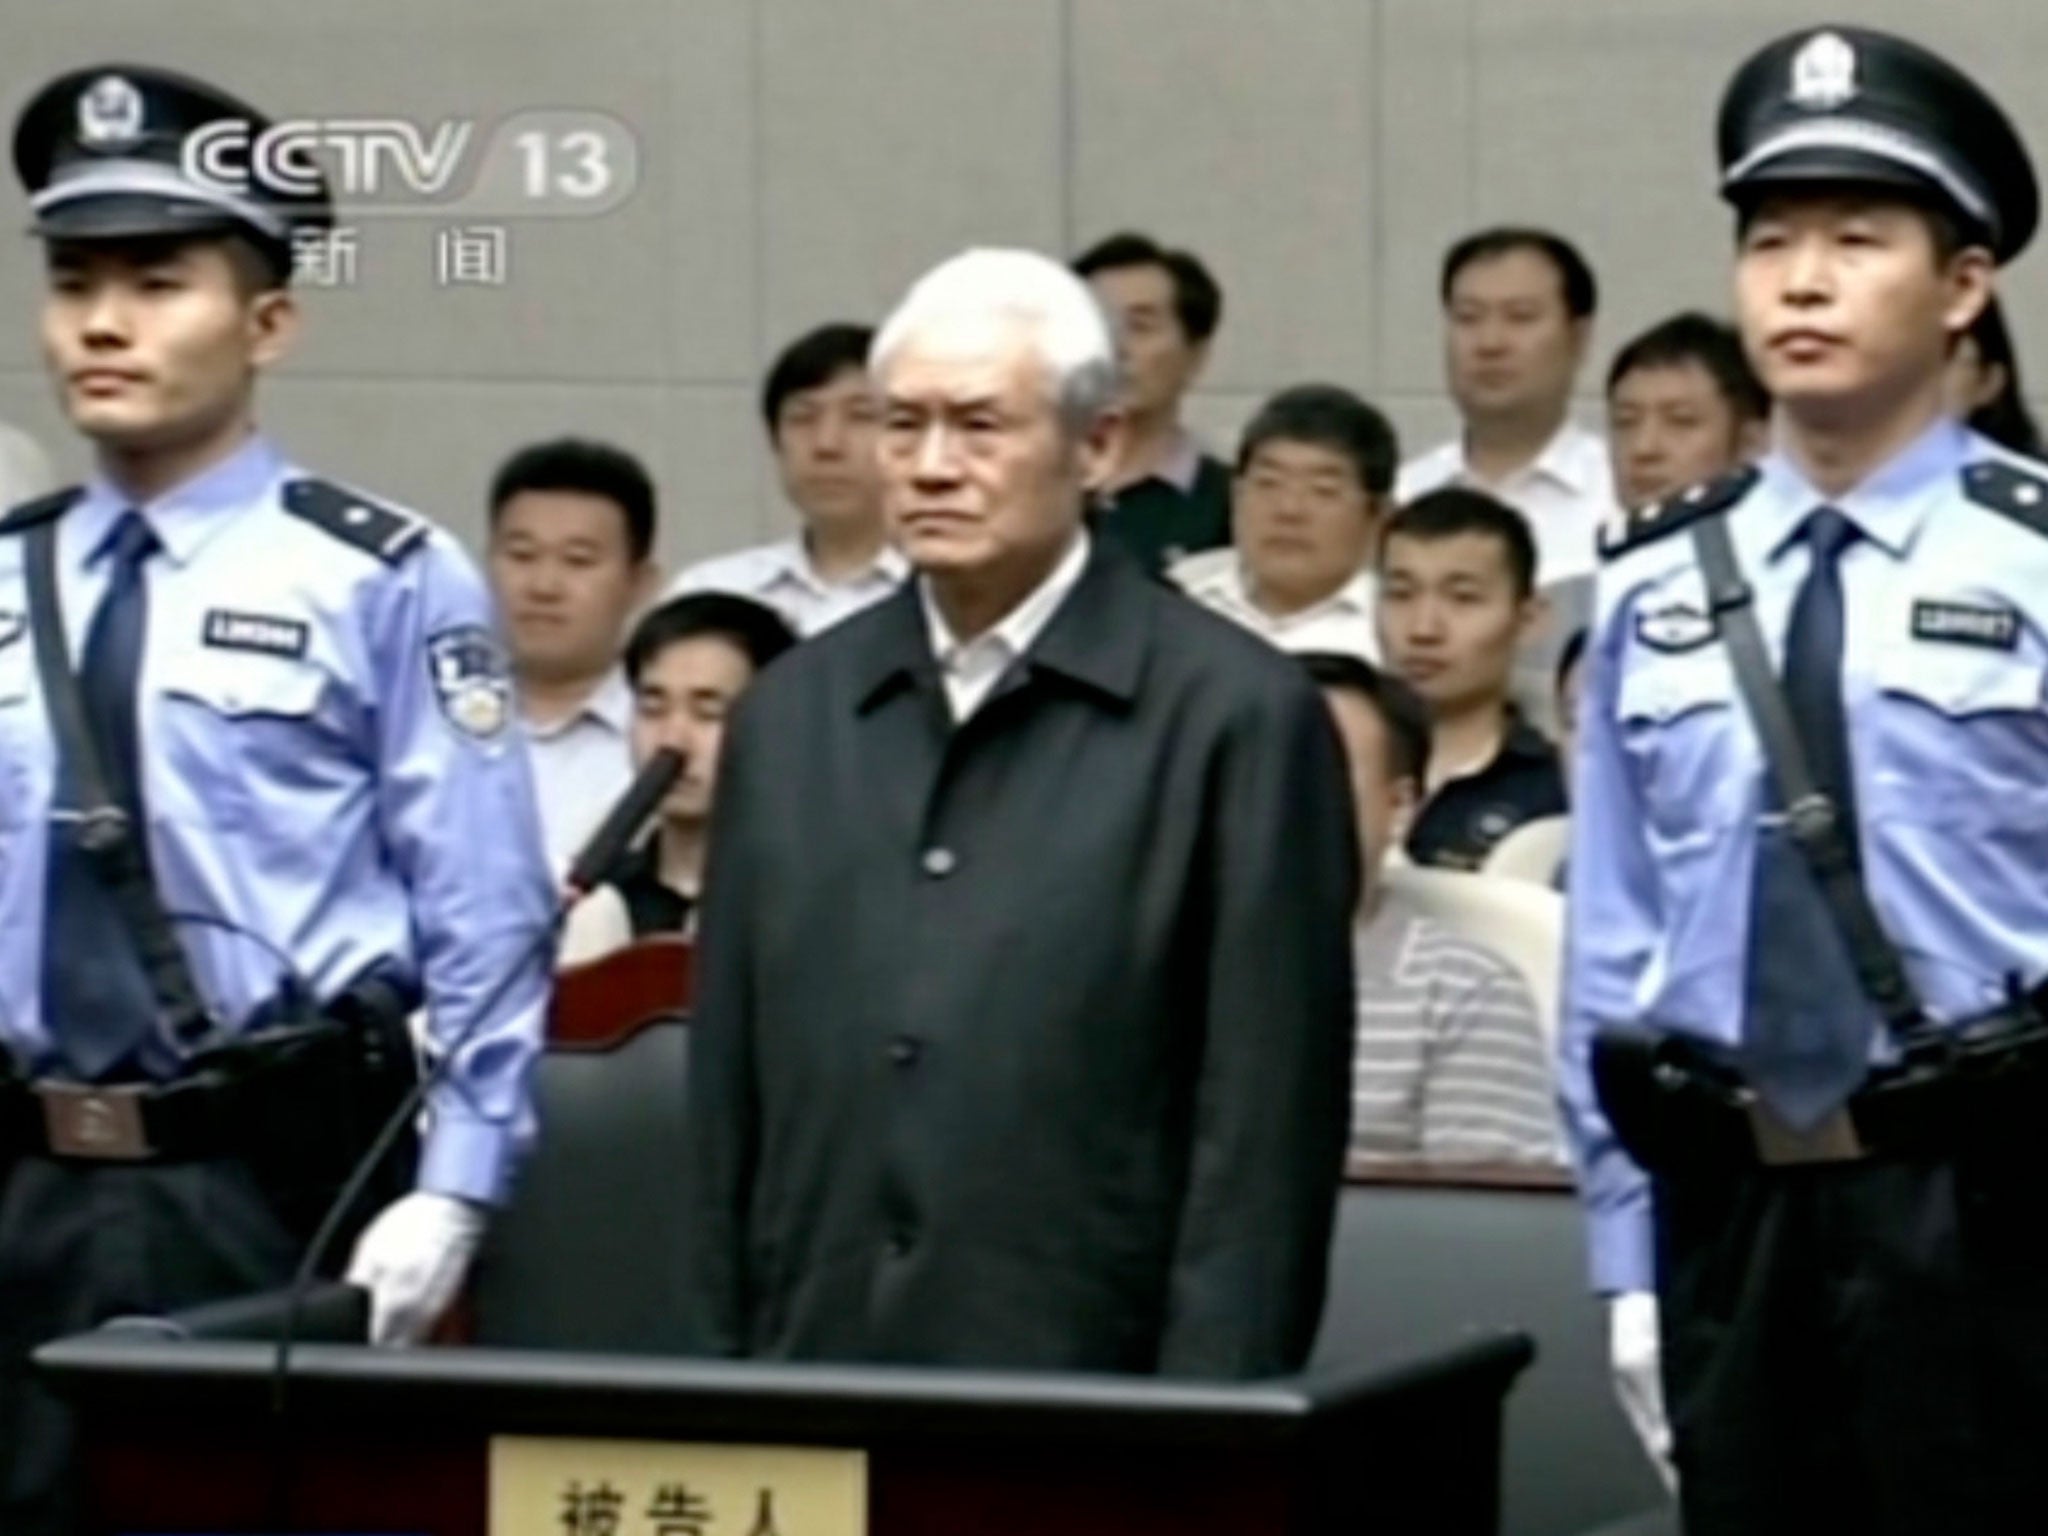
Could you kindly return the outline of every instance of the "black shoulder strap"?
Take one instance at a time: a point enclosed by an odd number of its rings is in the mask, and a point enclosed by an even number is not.
[[[82,488],[73,486],[12,507],[0,519],[0,537],[24,532],[35,525],[53,520],[69,509],[83,494]]]
[[[428,531],[428,523],[415,515],[382,505],[336,483],[314,478],[302,478],[287,482],[282,491],[283,509],[349,545],[389,564],[396,564],[421,543]]]
[[[1755,466],[1745,464],[1714,480],[1707,481],[1664,501],[1614,516],[1601,528],[1597,545],[1602,559],[1611,559],[1658,540],[1736,505],[1750,490],[1760,476]]]
[[[1752,590],[1741,574],[1726,517],[1714,516],[1692,522],[1692,535],[1707,585],[1710,610],[1717,616],[1739,687],[1784,803],[1790,835],[1811,868],[1842,935],[1861,986],[1898,1037],[1907,1041],[1926,1020],[1897,949],[1883,928],[1862,881],[1838,807],[1816,783],[1785,693],[1773,668],[1754,610]]]
[[[160,1016],[177,1046],[193,1047],[212,1031],[212,1021],[202,1002],[150,869],[144,829],[134,825],[123,805],[136,802],[126,795],[117,801],[110,793],[105,759],[93,734],[71,665],[59,593],[57,562],[58,519],[53,513],[26,524],[25,586],[39,681],[60,752],[76,786],[79,802],[71,832],[79,848],[92,857],[136,944]]]

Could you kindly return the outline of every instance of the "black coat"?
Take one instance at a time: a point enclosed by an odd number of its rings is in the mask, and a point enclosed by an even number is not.
[[[1296,662],[1162,586],[1102,545],[1027,657],[955,731],[914,587],[799,648],[760,677],[737,711],[722,768],[707,874],[689,1091],[689,1335],[706,1353],[1250,1377],[1297,1367],[1315,1334],[1349,1110],[1356,844],[1341,750],[1321,699]]]

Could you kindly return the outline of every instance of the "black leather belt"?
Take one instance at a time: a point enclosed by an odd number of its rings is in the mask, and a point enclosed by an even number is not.
[[[95,1162],[142,1164],[179,1161],[230,1154],[244,1148],[251,1136],[252,1097],[328,1092],[338,1079],[337,1052],[354,1049],[343,1026],[321,1023],[268,1036],[257,1035],[223,1053],[228,1065],[204,1065],[177,1081],[87,1084],[56,1077],[0,1080],[0,1152]]]
[[[234,1145],[240,1087],[209,1073],[172,1083],[84,1084],[56,1078],[14,1083],[0,1097],[0,1121],[8,1149],[19,1154],[99,1162],[144,1164],[188,1159],[221,1153]]]
[[[1632,1155],[1653,1171],[1706,1164],[1787,1167],[1950,1153],[1965,1145],[1979,1123],[2010,1112],[2048,1118],[2048,1031],[2033,1029],[1977,1040],[1962,1039],[1923,1058],[1875,1069],[1863,1087],[1811,1129],[1789,1126],[1724,1058],[1681,1038],[1665,1037],[1649,1044],[1643,1035],[1604,1037],[1596,1044],[1596,1072],[1604,1108]]]

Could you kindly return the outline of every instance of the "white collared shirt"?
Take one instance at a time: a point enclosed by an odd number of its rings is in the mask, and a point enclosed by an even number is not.
[[[550,867],[561,874],[632,779],[629,734],[634,700],[622,670],[614,670],[573,713],[542,726],[521,714]]]
[[[1485,482],[1470,469],[1462,436],[1403,464],[1396,484],[1396,500],[1401,504],[1451,484],[1486,491],[1520,511],[1529,521],[1539,554],[1537,579],[1539,586],[1590,574],[1597,566],[1596,538],[1601,522],[1617,509],[1608,445],[1602,437],[1568,419],[1531,464],[1499,483]]]
[[[1081,529],[1047,578],[993,627],[964,644],[955,637],[931,595],[928,580],[919,580],[918,589],[931,641],[956,725],[965,722],[979,707],[1006,669],[1028,652],[1083,575],[1090,551],[1090,536]]]
[[[894,593],[908,573],[908,564],[897,549],[885,544],[869,568],[839,581],[827,581],[817,572],[801,535],[703,560],[683,570],[666,589],[665,599],[700,591],[724,591],[755,599],[779,611],[801,637],[809,637]]]
[[[1259,635],[1287,653],[1338,652],[1376,663],[1380,654],[1375,625],[1377,579],[1369,569],[1362,568],[1350,581],[1323,600],[1290,614],[1275,616],[1252,600],[1248,571],[1235,549],[1197,553],[1178,562],[1167,573],[1191,598]]]

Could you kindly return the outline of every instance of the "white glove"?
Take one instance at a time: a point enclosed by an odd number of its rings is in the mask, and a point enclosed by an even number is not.
[[[452,1196],[417,1191],[392,1203],[377,1216],[356,1244],[346,1280],[370,1290],[372,1301],[371,1342],[378,1345],[415,1345],[429,1333],[452,1304],[483,1235],[486,1219],[483,1208]]]
[[[1677,1479],[1672,1457],[1672,1438],[1663,1398],[1658,1298],[1651,1292],[1628,1292],[1613,1297],[1610,1304],[1610,1355],[1617,1395],[1630,1423],[1668,1489],[1676,1491]]]

